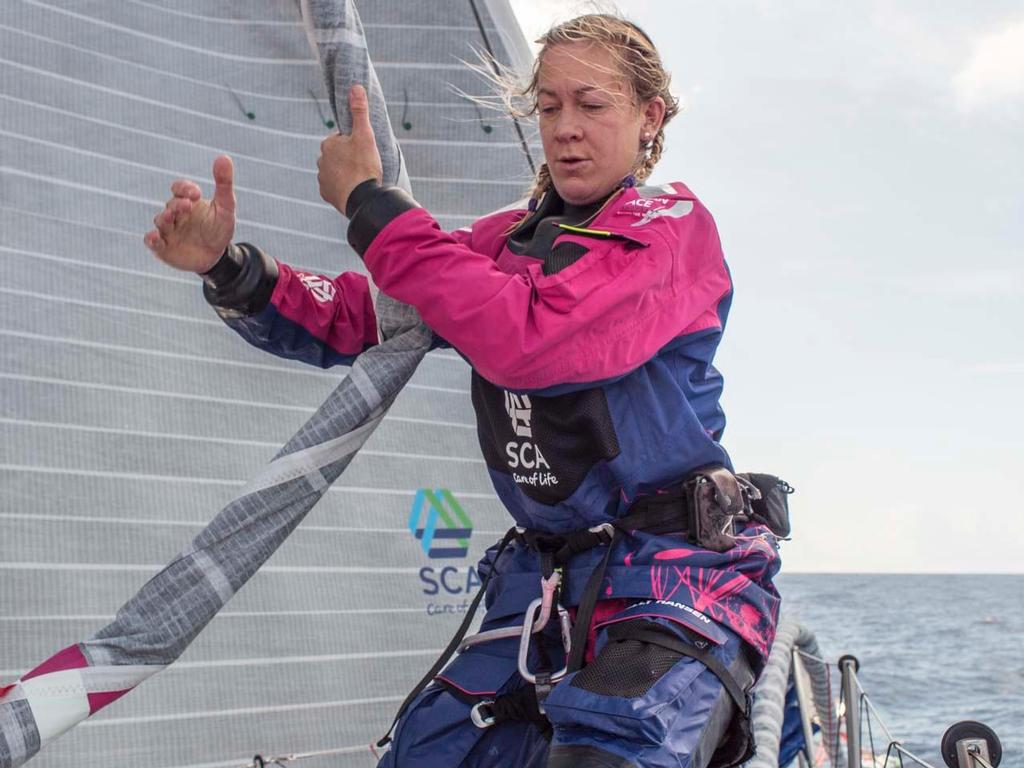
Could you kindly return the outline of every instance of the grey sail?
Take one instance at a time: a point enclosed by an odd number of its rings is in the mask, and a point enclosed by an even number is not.
[[[347,384],[268,464],[276,449],[330,394],[345,371],[321,372],[259,355],[218,325],[189,276],[172,274],[146,255],[140,240],[170,180],[180,175],[205,180],[214,154],[226,151],[236,159],[240,222],[237,235],[292,263],[327,274],[360,267],[344,242],[344,222],[317,199],[314,163],[332,109],[295,6],[289,3],[186,3],[170,8],[137,0],[118,6],[17,1],[0,10],[4,46],[0,128],[0,252],[10,267],[0,277],[4,440],[0,593],[3,609],[0,680],[10,683],[59,648],[77,648],[92,672],[77,672],[77,707],[105,706],[118,685],[130,688],[174,658],[195,635],[176,626],[184,618],[160,609],[191,589],[208,615],[232,598],[178,663],[38,755],[35,765],[231,765],[257,752],[347,746],[353,764],[365,764],[365,745],[382,730],[399,700],[452,628],[459,602],[474,585],[469,565],[505,524],[476,452],[465,365],[450,353],[432,353],[416,366],[430,335],[399,305],[380,313],[393,344],[382,367],[353,365]],[[519,197],[530,172],[512,126],[479,112],[445,84],[476,93],[485,87],[456,60],[484,40],[510,61],[504,41],[517,39],[506,6],[478,4],[483,31],[462,2],[414,6],[375,2],[361,6],[368,42],[418,196],[450,228]],[[419,489],[449,489],[472,524],[464,554],[448,560],[433,559],[409,529]],[[44,739],[27,722],[23,695],[0,718],[8,764],[34,751]],[[306,512],[298,510],[323,494],[325,498],[240,595],[231,597]],[[258,531],[253,551],[229,545],[241,529]],[[147,581],[168,559],[174,562],[169,582]],[[385,416],[391,393],[416,369],[412,381]],[[66,655],[47,671],[60,675],[78,669]],[[49,738],[72,713],[62,712],[41,730]],[[222,507],[216,527],[203,526]]]

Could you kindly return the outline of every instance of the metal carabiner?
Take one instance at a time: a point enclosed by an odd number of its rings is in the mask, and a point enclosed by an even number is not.
[[[561,578],[561,572],[556,570],[549,578],[541,580],[542,597],[534,602],[540,602],[542,610],[540,615],[532,622],[533,614],[529,609],[521,626],[506,627],[477,633],[466,638],[459,645],[458,652],[461,653],[468,648],[478,644],[503,639],[519,637],[529,628],[529,632],[534,633],[540,632],[547,624],[550,618],[551,610]]]
[[[543,598],[537,598],[528,607],[524,618],[523,629],[520,639],[518,659],[518,671],[522,678],[529,683],[536,684],[537,676],[529,669],[528,660],[530,643],[533,632],[529,631],[534,616],[539,609],[543,610]],[[567,664],[560,670],[551,674],[550,681],[555,683],[568,673],[568,659],[571,649],[571,641],[572,623],[568,612],[563,606],[558,606],[557,611],[560,623],[561,636]]]
[[[494,703],[493,700],[483,700],[474,705],[470,712],[470,719],[477,728],[481,729],[485,729],[494,725],[495,721],[493,714],[485,716],[481,714],[482,707],[488,707]]]

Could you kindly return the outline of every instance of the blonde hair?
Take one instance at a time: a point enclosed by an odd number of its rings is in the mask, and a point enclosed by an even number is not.
[[[610,14],[596,13],[580,16],[555,26],[535,41],[542,46],[534,62],[531,79],[516,95],[526,100],[526,110],[512,108],[523,118],[537,113],[537,93],[540,71],[544,56],[553,46],[574,43],[594,43],[608,51],[630,87],[634,104],[638,107],[660,96],[666,107],[662,123],[654,137],[643,145],[643,157],[633,174],[636,181],[646,180],[661,157],[664,147],[664,127],[679,111],[679,101],[670,92],[671,75],[665,70],[658,52],[648,36],[636,24]],[[532,200],[539,201],[552,185],[548,166],[544,163],[538,170],[531,194]],[[511,94],[507,94],[506,101],[512,107]]]

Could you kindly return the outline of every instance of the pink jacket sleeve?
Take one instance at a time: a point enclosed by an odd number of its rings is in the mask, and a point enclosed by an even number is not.
[[[409,209],[389,222],[372,241],[363,258],[380,290],[417,308],[428,325],[470,360],[479,373],[496,385],[511,389],[528,390],[603,380],[624,375],[648,360],[675,337],[718,325],[717,304],[732,289],[713,218],[696,200],[692,213],[681,218],[664,217],[644,228],[644,247],[634,247],[618,242],[603,243],[567,270],[545,277],[538,263],[520,274],[506,274],[485,251],[494,251],[493,244],[476,242],[476,238],[446,234],[423,208]]]
[[[277,261],[277,279],[268,304],[262,311],[251,315],[227,314],[224,321],[251,344],[278,356],[298,360],[324,368],[339,365],[350,365],[364,349],[377,343],[376,319],[366,276],[352,272],[346,272],[332,278],[317,274],[302,272]]]
[[[279,313],[303,328],[313,337],[322,341],[339,353],[348,354],[358,353],[367,346],[377,343],[376,320],[367,278],[357,272],[344,272],[331,279],[320,274],[302,272],[279,262],[279,276],[270,300]]]

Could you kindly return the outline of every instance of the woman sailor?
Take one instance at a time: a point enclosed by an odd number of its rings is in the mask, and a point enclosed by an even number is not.
[[[353,131],[324,140],[319,165],[320,195],[350,219],[348,238],[381,291],[416,308],[435,334],[469,361],[480,443],[493,485],[518,526],[480,565],[490,575],[482,633],[464,640],[462,652],[404,707],[381,766],[702,766],[735,764],[747,754],[744,695],[772,643],[779,602],[771,581],[779,566],[774,539],[766,527],[743,522],[743,491],[722,445],[721,378],[712,363],[731,301],[732,285],[711,214],[685,185],[641,186],[662,154],[665,125],[679,110],[657,51],[642,30],[621,19],[595,13],[558,25],[544,35],[526,95],[537,113],[545,159],[528,206],[486,216],[467,229],[447,234],[408,194],[380,184],[381,170],[363,89],[350,92]],[[258,348],[325,367],[349,362],[378,337],[368,280],[356,273],[310,278],[248,244],[232,244],[234,205],[231,162],[222,156],[215,161],[216,193],[208,202],[193,182],[178,180],[145,243],[166,263],[204,276],[206,296],[228,324]]]

